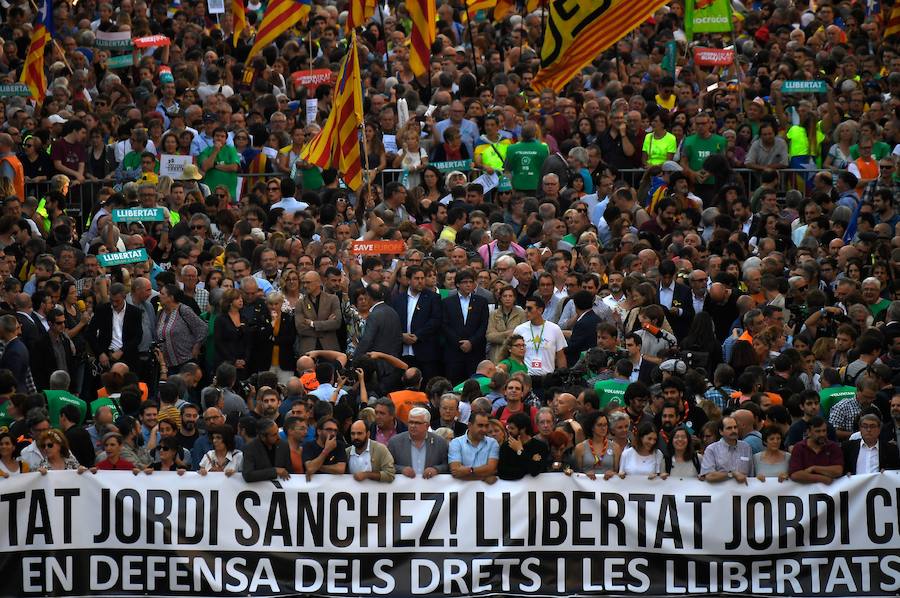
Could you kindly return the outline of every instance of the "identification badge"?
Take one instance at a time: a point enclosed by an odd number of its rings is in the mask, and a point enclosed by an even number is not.
[[[535,369],[541,369],[542,367],[542,361],[539,359],[535,359],[531,360],[531,367]]]

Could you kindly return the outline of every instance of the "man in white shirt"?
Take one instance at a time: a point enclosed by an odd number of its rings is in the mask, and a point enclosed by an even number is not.
[[[363,420],[358,420],[352,424],[350,432],[352,446],[347,448],[348,462],[348,471],[356,481],[372,480],[388,483],[393,482],[395,475],[394,458],[385,446],[370,439],[368,428]]]
[[[689,284],[691,291],[691,296],[695,314],[703,311],[703,307],[706,297],[708,289],[707,285],[708,277],[705,271],[697,269],[691,272],[689,276]]]
[[[567,366],[567,362],[564,350],[568,345],[559,326],[551,321],[545,320],[542,314],[545,307],[544,302],[540,297],[532,297],[526,301],[526,314],[529,320],[515,328],[514,333],[523,336],[526,346],[525,363],[528,367],[528,375],[541,377],[553,372],[558,368],[563,368]]]
[[[883,470],[900,468],[900,455],[896,444],[888,442],[882,443],[880,438],[882,426],[881,420],[875,413],[868,413],[861,416],[858,423],[859,433],[859,439],[852,439],[843,443],[844,463],[845,472],[853,475],[857,474],[878,473]]]
[[[270,206],[270,210],[280,208],[284,210],[286,214],[292,215],[296,212],[306,210],[310,206],[306,203],[298,200],[293,196],[296,192],[296,186],[291,178],[284,178],[280,182],[282,199]]]

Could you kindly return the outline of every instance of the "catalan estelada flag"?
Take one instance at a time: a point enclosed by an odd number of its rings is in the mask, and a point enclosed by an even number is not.
[[[348,32],[362,26],[365,26],[374,15],[376,4],[376,0],[351,0],[348,9],[348,14],[346,22],[346,29]]]
[[[236,47],[241,33],[247,26],[246,12],[245,7],[244,0],[232,0],[232,13],[233,35],[233,45]]]
[[[282,34],[293,27],[311,12],[311,0],[271,0],[263,16],[253,45],[247,57],[247,63],[265,47],[272,43]]]
[[[496,5],[494,8],[493,18],[496,23],[502,20],[515,10],[516,6],[515,0],[497,0]]]
[[[891,37],[900,33],[900,0],[896,0],[885,27],[884,36],[885,40]]]
[[[340,68],[331,111],[321,131],[302,148],[299,158],[322,168],[334,168],[340,173],[345,183],[351,190],[358,191],[363,183],[359,133],[363,120],[363,110],[362,87],[356,33],[351,30],[351,41],[348,52],[342,61]]]
[[[422,76],[429,72],[430,68],[431,47],[436,39],[436,5],[434,0],[407,0],[406,7],[412,23],[412,30],[410,36],[410,55],[409,60],[411,69],[416,77]]]
[[[612,0],[603,3],[591,2],[569,3],[553,2],[549,4],[549,15],[541,55],[541,68],[531,86],[538,91],[548,88],[559,91],[584,67],[592,61],[602,52],[623,37],[665,4],[667,0]]]
[[[19,81],[29,87],[32,98],[38,102],[42,102],[45,96],[47,88],[47,81],[44,66],[45,49],[54,34],[52,6],[50,0],[43,0],[40,5],[38,15],[34,25],[27,56]]]

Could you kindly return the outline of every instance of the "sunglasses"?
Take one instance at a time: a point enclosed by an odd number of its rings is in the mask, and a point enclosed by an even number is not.
[[[49,442],[42,445],[42,448],[45,449],[52,448],[50,447],[56,446],[56,443],[50,442]]]
[[[191,229],[194,230],[202,230],[206,228],[205,225],[191,225]]]
[[[280,189],[280,187],[271,186],[273,187],[268,187],[267,191],[279,191]]]

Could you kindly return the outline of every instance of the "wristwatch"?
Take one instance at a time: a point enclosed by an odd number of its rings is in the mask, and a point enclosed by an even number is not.
[[[734,473],[731,471],[728,472],[728,477],[729,479],[733,479],[734,477]]]
[[[469,473],[470,475],[474,474],[474,467],[469,467]]]

